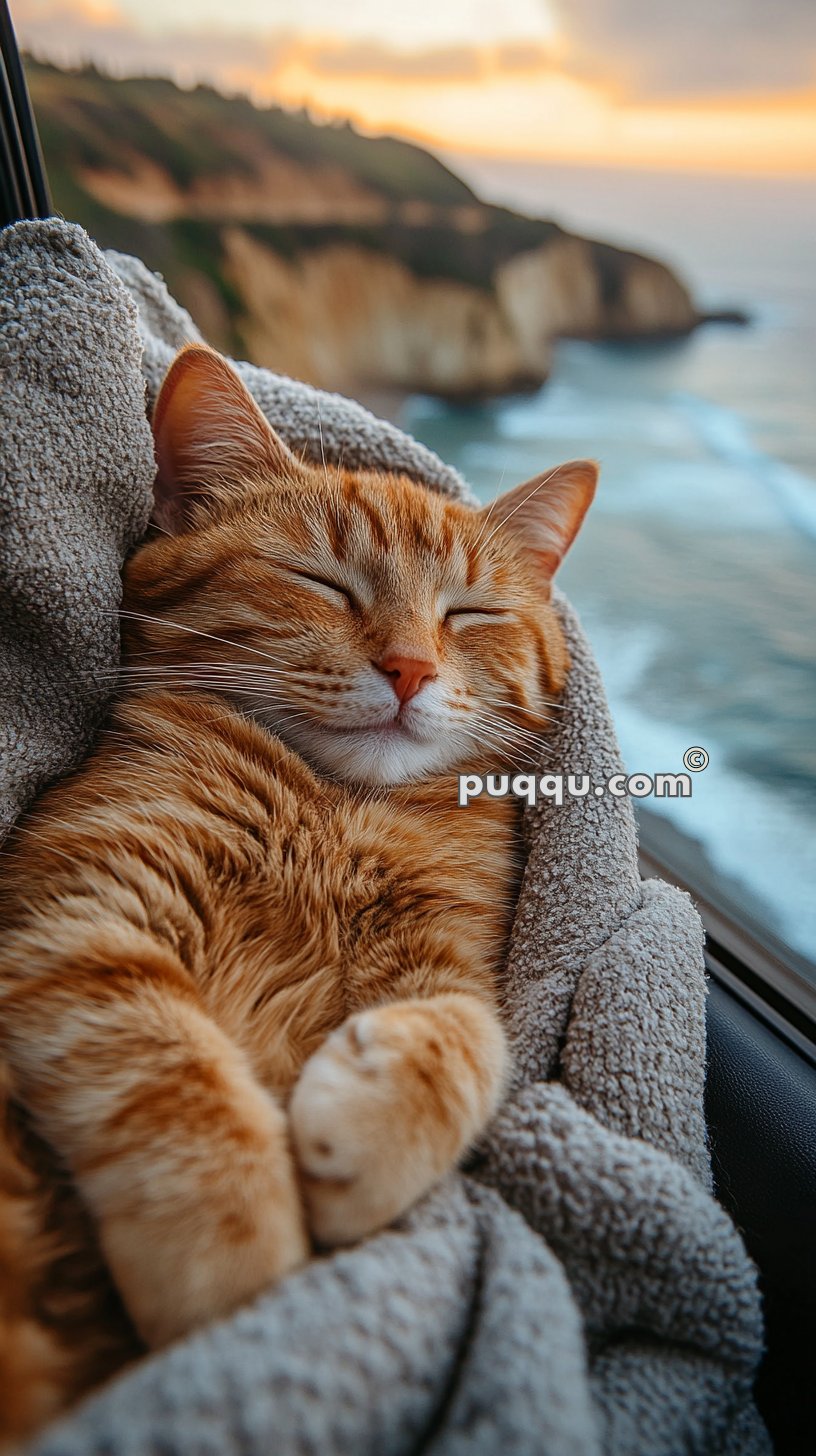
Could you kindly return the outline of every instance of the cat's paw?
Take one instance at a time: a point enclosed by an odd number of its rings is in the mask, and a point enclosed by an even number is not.
[[[395,1220],[453,1166],[495,1107],[501,1088],[505,1063],[504,1037],[494,1015],[472,997],[444,996],[421,1002],[403,1002],[365,1011],[348,1019],[305,1064],[290,1105],[290,1128],[311,1230],[318,1243],[329,1246],[352,1243]]]

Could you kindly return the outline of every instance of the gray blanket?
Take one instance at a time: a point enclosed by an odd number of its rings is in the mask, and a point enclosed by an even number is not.
[[[524,820],[528,858],[506,973],[507,1006],[519,1067],[512,1093],[465,1171],[452,1176],[398,1225],[353,1249],[317,1260],[232,1318],[137,1366],[32,1445],[35,1456],[369,1456],[602,1456],[678,1456],[682,1453],[762,1453],[770,1448],[749,1396],[762,1341],[755,1275],[737,1233],[711,1194],[703,1115],[705,989],[699,919],[686,896],[658,881],[640,882],[629,801],[591,797],[529,809]],[[116,662],[115,611],[121,559],[146,524],[153,467],[144,412],[137,315],[150,394],[178,345],[199,335],[159,281],[134,259],[100,254],[78,228],[52,221],[19,225],[0,236],[2,276],[2,541],[0,555],[5,818],[8,823],[46,782],[79,760],[105,707],[93,677]],[[406,470],[432,487],[470,498],[462,480],[426,450],[350,402],[242,365],[243,376],[283,437],[314,455]],[[620,765],[598,670],[575,617],[562,602],[574,665],[546,764],[605,780]]]

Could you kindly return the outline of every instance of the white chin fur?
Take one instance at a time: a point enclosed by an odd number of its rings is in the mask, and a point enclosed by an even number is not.
[[[450,744],[440,742],[420,742],[403,733],[329,733],[306,728],[288,734],[283,730],[281,735],[319,772],[351,782],[375,785],[387,785],[418,780],[450,768],[453,757]]]
[[[461,755],[462,745],[457,742],[457,735],[440,724],[439,736],[421,742],[406,731],[329,732],[307,723],[274,722],[265,717],[266,725],[306,760],[316,772],[349,782],[374,785],[388,785],[416,781],[451,769]]]

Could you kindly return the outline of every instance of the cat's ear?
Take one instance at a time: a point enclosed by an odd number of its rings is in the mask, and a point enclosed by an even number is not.
[[[172,534],[185,529],[198,506],[214,500],[259,472],[290,473],[296,466],[295,458],[275,433],[230,363],[206,345],[189,345],[176,356],[162,384],[152,421],[158,472],[154,489],[154,521]]]
[[[490,528],[502,527],[513,536],[525,555],[533,560],[537,571],[548,581],[552,579],[576,536],[595,493],[599,472],[598,463],[588,460],[577,460],[560,465],[516,487],[498,498],[482,512]]]

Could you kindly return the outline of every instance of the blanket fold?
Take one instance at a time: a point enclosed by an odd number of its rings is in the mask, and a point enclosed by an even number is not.
[[[658,881],[640,882],[630,801],[591,795],[527,809],[524,824],[527,859],[506,971],[507,1018],[517,1053],[511,1094],[463,1172],[453,1174],[398,1224],[361,1245],[312,1262],[233,1317],[136,1366],[31,1445],[32,1456],[334,1456],[696,1456],[760,1456],[771,1448],[750,1400],[762,1337],[755,1273],[732,1224],[712,1196],[703,1117],[705,985],[700,922],[687,896]],[[0,579],[0,686],[3,698],[2,812],[8,825],[50,779],[78,763],[105,708],[104,674],[118,662],[115,622],[122,559],[146,526],[153,466],[145,409],[177,347],[199,337],[190,319],[137,259],[100,252],[79,228],[54,219],[15,226],[0,236],[0,366],[3,375]],[[472,503],[466,483],[427,449],[353,403],[242,363],[239,371],[273,425],[293,448],[351,465],[390,468]],[[621,767],[599,674],[575,616],[559,598],[574,666],[538,772],[586,773],[598,784]]]

